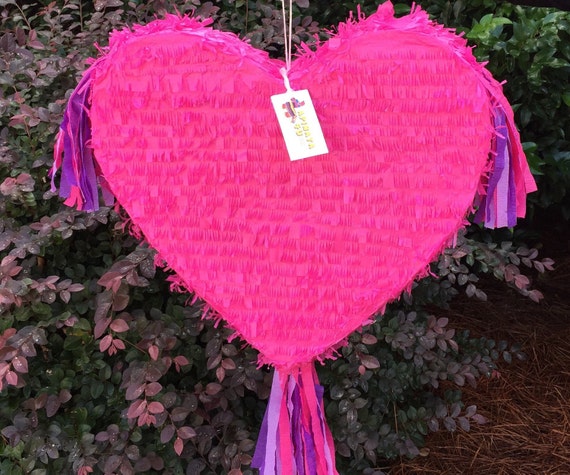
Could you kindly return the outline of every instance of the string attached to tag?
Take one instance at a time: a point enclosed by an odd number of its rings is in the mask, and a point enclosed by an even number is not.
[[[282,8],[283,28],[285,63],[285,68],[281,68],[280,71],[284,79],[284,84],[287,91],[291,91],[291,89],[288,77],[288,73],[291,67],[292,57],[292,0],[289,0],[288,10],[289,14],[287,15],[285,4],[285,0],[281,1]]]
[[[284,85],[288,93],[292,93],[293,91],[291,88],[290,83],[288,77],[288,69],[284,67],[280,69],[280,72],[282,76],[284,81]]]
[[[288,74],[291,69],[292,59],[292,0],[289,0],[289,13],[287,14],[284,0],[282,1],[283,30],[285,57],[285,66],[279,70],[282,76],[286,93],[270,96],[283,135],[289,156],[292,161],[328,153],[328,148],[308,90],[294,90],[291,86]]]

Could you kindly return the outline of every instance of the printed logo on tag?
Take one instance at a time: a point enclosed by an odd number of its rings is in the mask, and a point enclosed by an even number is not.
[[[301,90],[299,91],[291,91],[281,94],[271,96],[271,100],[277,116],[286,145],[289,156],[292,161],[328,153],[328,149],[310,96],[308,90]]]

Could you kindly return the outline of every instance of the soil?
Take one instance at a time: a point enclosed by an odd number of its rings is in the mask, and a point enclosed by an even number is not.
[[[470,329],[472,334],[519,343],[527,356],[526,360],[500,364],[495,378],[481,380],[476,388],[464,388],[464,403],[477,405],[478,411],[490,421],[486,425],[472,426],[469,432],[458,431],[454,433],[441,431],[429,436],[423,455],[411,460],[399,460],[390,470],[390,475],[476,475],[570,475],[570,233],[568,229],[543,233],[544,247],[539,255],[552,258],[556,261],[555,270],[537,277],[533,283],[545,296],[538,305],[497,281],[484,282],[483,287],[488,296],[487,303],[463,297],[452,303],[452,309],[444,314],[450,319],[450,326]]]

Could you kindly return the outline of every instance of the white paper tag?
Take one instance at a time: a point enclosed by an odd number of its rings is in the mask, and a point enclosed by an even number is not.
[[[286,145],[289,156],[292,161],[328,153],[328,149],[323,134],[321,127],[310,96],[308,90],[301,90],[299,91],[291,91],[281,94],[271,96],[271,100],[279,122]]]

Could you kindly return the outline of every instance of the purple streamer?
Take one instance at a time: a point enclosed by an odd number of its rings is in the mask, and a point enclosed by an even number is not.
[[[517,222],[515,173],[512,154],[512,149],[506,115],[501,106],[497,106],[493,112],[493,117],[495,132],[492,154],[493,158],[493,167],[488,180],[486,193],[481,198],[478,210],[475,215],[475,222],[484,222],[485,226],[490,228],[507,226],[512,228]]]
[[[303,453],[303,439],[301,419],[301,400],[298,387],[294,378],[290,377],[288,385],[288,407],[291,418],[292,441],[293,445],[294,460],[298,475],[308,475],[305,471],[305,467]]]
[[[268,475],[278,473],[276,468],[278,447],[277,438],[278,440],[278,426],[280,413],[280,409],[283,396],[283,392],[281,387],[279,371],[275,370],[273,378],[272,386],[267,408],[262,424],[255,452],[252,461],[251,466],[260,470],[260,475]]]
[[[517,194],[515,178],[515,171],[514,164],[511,163],[509,170],[508,202],[507,205],[507,227],[514,227],[517,223],[517,199],[516,194]],[[510,139],[509,144],[510,146]]]
[[[90,145],[91,139],[91,125],[89,117],[90,102],[89,98],[91,90],[93,66],[84,73],[82,79],[70,97],[60,129],[63,136],[63,157],[61,177],[59,189],[60,196],[67,198],[72,197],[74,186],[79,190],[83,203],[79,208],[88,211],[95,211],[99,208],[97,182],[97,174],[92,149]]]
[[[315,385],[315,389],[317,396],[319,408],[319,416],[321,429],[323,434],[327,433],[326,432],[326,421],[324,413],[323,403],[324,391],[324,387],[319,384]],[[333,459],[333,454],[334,452],[329,445],[327,438],[325,436],[324,440],[325,444],[325,456],[329,473],[330,474],[334,473],[333,469],[335,465],[335,461]]]
[[[489,180],[486,198],[485,221],[486,226],[493,226],[497,221],[497,213],[496,209],[497,203],[495,199],[495,192],[500,181],[503,176],[508,158],[507,138],[508,131],[506,125],[506,118],[502,110],[497,109],[494,116],[495,136],[495,140],[496,144],[495,149],[494,168]]]

